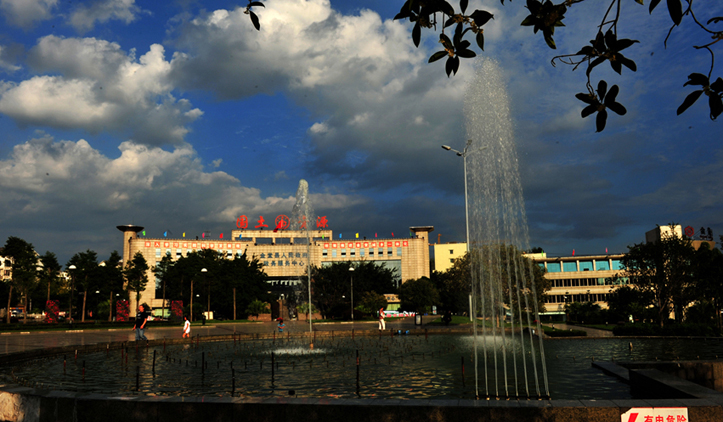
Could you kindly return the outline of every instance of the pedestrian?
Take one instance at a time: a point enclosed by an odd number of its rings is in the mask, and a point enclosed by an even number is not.
[[[285,325],[283,319],[284,318],[278,318],[278,322],[279,320],[277,327],[278,327],[278,331],[279,333],[283,333],[284,329],[285,329]]]
[[[145,310],[144,305],[140,305],[137,312],[134,327],[133,325],[133,330],[135,330],[136,336],[135,340],[137,341],[141,340],[148,341],[144,333],[149,314]]]
[[[189,338],[190,336],[191,325],[190,322],[186,316],[184,316],[184,322],[182,338]]]
[[[385,316],[384,309],[382,306],[379,311],[379,330],[381,331],[385,330]]]

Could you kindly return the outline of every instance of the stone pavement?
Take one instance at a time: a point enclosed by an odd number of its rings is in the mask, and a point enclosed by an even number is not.
[[[126,328],[98,329],[85,329],[57,331],[3,332],[0,324],[0,355],[19,353],[24,351],[78,345],[102,344],[112,342],[135,341],[135,333],[130,322]],[[217,324],[210,323],[205,326],[193,325],[191,331],[192,335],[208,336],[227,335],[234,333],[248,334],[263,333],[272,334],[276,329],[276,322],[227,323]],[[360,321],[362,322],[320,323],[313,324],[313,330],[318,331],[378,330],[378,323],[374,321]],[[181,338],[182,327],[155,327],[151,324],[144,334],[150,340],[158,340],[174,338]],[[424,325],[420,326],[414,326],[414,318],[410,317],[388,321],[386,325],[387,330],[408,330],[423,329]],[[305,321],[286,321],[286,331],[292,333],[308,332],[309,324]],[[424,316],[423,324],[430,322],[439,316]]]

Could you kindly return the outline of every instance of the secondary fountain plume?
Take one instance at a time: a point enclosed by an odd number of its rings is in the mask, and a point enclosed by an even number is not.
[[[306,261],[308,292],[308,319],[309,323],[310,339],[313,339],[312,330],[313,332],[312,324],[311,279],[311,243],[312,239],[310,226],[313,224],[314,212],[309,198],[308,187],[308,181],[301,179],[297,190],[295,206],[292,209],[292,229],[303,231],[305,235],[307,247]],[[310,347],[313,348],[313,343],[310,343]]]
[[[477,314],[482,316],[482,350],[484,377],[484,394],[487,398],[534,397],[549,397],[549,391],[537,304],[532,261],[522,258],[521,252],[529,250],[529,237],[508,98],[500,67],[494,60],[477,60],[476,73],[465,94],[464,110],[468,140],[467,171],[469,190],[469,245],[473,306]],[[474,323],[476,392],[480,398],[476,344],[479,337]],[[539,335],[536,342],[532,331],[534,318]],[[530,385],[534,386],[536,392],[530,393]],[[512,328],[505,329],[506,320]]]

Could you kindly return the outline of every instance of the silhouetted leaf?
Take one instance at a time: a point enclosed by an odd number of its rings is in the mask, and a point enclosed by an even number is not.
[[[669,13],[675,25],[679,25],[681,23],[683,14],[681,0],[667,0],[667,2]]]
[[[710,119],[715,120],[723,111],[723,101],[719,95],[709,94]]]
[[[598,104],[597,98],[593,96],[588,93],[579,93],[575,95],[575,97],[584,102],[588,104]]]
[[[593,105],[589,105],[582,110],[581,115],[582,118],[585,118],[594,113],[597,111],[599,105],[597,104],[591,104]]]
[[[606,96],[607,90],[607,84],[605,80],[601,80],[598,84],[598,86],[597,90],[598,96],[601,100]]]
[[[256,1],[249,3],[248,7],[254,7],[256,6],[265,7],[265,5],[263,3]]]
[[[653,13],[652,12],[655,8],[660,2],[662,0],[651,0],[651,2],[649,8],[649,13]]]
[[[714,91],[718,92],[719,93],[723,92],[723,79],[719,77],[719,78],[715,79],[717,80],[711,84],[710,83],[710,88]]]
[[[460,5],[461,13],[465,13],[466,9],[468,5],[468,0],[460,0]]]
[[[556,46],[551,34],[546,31],[544,33],[544,38],[548,46],[553,49],[556,49]]]
[[[709,86],[709,80],[707,76],[699,73],[693,73],[688,76],[689,80],[684,84],[684,86],[691,85]]]
[[[707,24],[723,22],[723,17],[715,17],[708,20]]]
[[[490,19],[493,19],[493,15],[490,13],[486,11],[479,10],[475,10],[470,17],[472,18],[477,26],[480,27],[487,23]]]
[[[602,132],[604,129],[606,125],[607,116],[607,112],[604,108],[598,112],[596,119],[596,132]]]
[[[625,57],[620,54],[619,54],[615,56],[617,57],[616,58],[620,63],[628,68],[633,71],[636,71],[637,69],[635,62]]]
[[[249,10],[249,14],[253,25],[256,29],[256,30],[260,30],[260,25],[259,20],[257,16],[254,12],[250,11]]]
[[[456,52],[459,57],[468,58],[472,58],[476,57],[476,53],[474,51],[467,49],[460,49]]]
[[[448,52],[446,51],[440,51],[435,53],[429,58],[428,63],[431,63],[436,61],[448,55]]]
[[[677,115],[681,114],[688,109],[691,105],[695,103],[703,92],[703,90],[698,90],[693,92],[687,96],[682,104],[678,107],[677,111]]]
[[[446,63],[446,71],[448,78],[452,72],[453,74],[454,72],[455,76],[459,66],[459,58],[455,56],[456,57],[449,57]]]
[[[421,36],[421,28],[419,24],[419,22],[417,22],[413,28],[412,32],[412,36],[413,42],[416,47],[419,47]]]
[[[484,35],[482,31],[478,32],[476,36],[476,40],[477,44],[482,51],[484,51]]]
[[[619,115],[625,115],[627,111],[625,107],[621,104],[616,102],[614,102],[607,105],[606,103],[606,107],[612,111]]]

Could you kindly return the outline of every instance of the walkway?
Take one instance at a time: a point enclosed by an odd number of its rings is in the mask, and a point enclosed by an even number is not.
[[[563,330],[573,330],[584,331],[587,333],[587,337],[593,338],[608,337],[615,337],[612,331],[598,329],[585,327],[574,325],[569,325],[562,323],[555,323],[554,326],[556,329]]]
[[[3,332],[0,324],[0,355],[12,354],[30,350],[78,345],[102,344],[112,342],[135,341],[135,333],[129,322],[128,328],[121,328],[90,330],[45,331],[15,332]],[[276,329],[276,322],[254,322],[252,323],[226,323],[217,325],[211,324],[204,326],[192,326],[192,335],[208,336],[225,335],[236,333],[246,334],[265,333],[272,334]],[[312,329],[319,331],[377,330],[379,324],[375,321],[361,321],[363,322],[315,323]],[[175,327],[155,327],[151,325],[145,334],[149,340],[160,340],[166,338],[180,338],[182,333],[181,326]],[[414,326],[414,318],[409,317],[390,321],[386,324],[387,330],[408,330],[423,329],[424,326]],[[286,331],[291,333],[308,332],[309,328],[308,322],[302,321],[286,321]],[[437,316],[424,316],[423,321],[424,325],[439,317]]]

